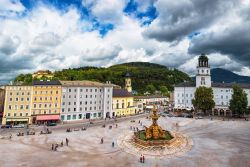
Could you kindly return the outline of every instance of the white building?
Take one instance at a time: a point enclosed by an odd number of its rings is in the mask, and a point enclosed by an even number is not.
[[[89,81],[60,81],[62,85],[62,89],[61,112],[61,120],[64,121],[70,121],[88,119],[106,118],[106,116],[111,114],[112,110],[112,98],[113,86],[110,84],[105,84],[97,82]]]
[[[197,87],[203,86],[208,87],[212,87],[214,98],[213,98],[215,102],[215,107],[212,112],[213,115],[230,115],[232,114],[230,110],[229,109],[229,105],[231,97],[233,93],[233,83],[212,83],[211,78],[210,71],[210,67],[208,63],[208,59],[203,53],[199,58],[199,62],[198,62],[196,79],[195,83],[191,82],[184,82],[179,84],[175,86],[174,91],[174,108],[177,109],[189,110],[193,110],[192,100],[194,97],[195,92]],[[250,84],[237,84],[246,92],[248,100],[248,106],[250,106]]]

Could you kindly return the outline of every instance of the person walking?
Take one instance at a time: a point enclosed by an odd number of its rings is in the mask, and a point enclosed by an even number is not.
[[[142,163],[142,154],[140,157],[140,163]]]
[[[66,137],[66,145],[68,146],[69,141]]]
[[[61,141],[61,147],[63,147],[63,141]]]
[[[144,154],[142,157],[142,161],[144,164],[145,159]]]
[[[52,144],[51,150],[54,150],[54,144]]]
[[[114,147],[114,140],[112,143],[112,147]]]
[[[103,144],[103,136],[101,139],[101,144]]]

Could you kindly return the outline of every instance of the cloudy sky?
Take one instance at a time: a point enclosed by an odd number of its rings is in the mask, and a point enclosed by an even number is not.
[[[2,83],[14,78],[17,74],[24,73],[30,73],[41,69],[58,70],[64,68],[86,66],[109,66],[115,64],[134,61],[144,61],[158,63],[171,67],[175,67],[192,75],[194,74],[198,55],[203,52],[207,54],[210,59],[210,64],[212,68],[218,67],[228,69],[237,73],[250,76],[250,0],[128,0],[25,0],[0,0],[0,82]]]

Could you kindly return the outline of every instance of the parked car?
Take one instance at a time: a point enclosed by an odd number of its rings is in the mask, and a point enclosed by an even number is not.
[[[203,119],[203,117],[202,116],[199,116],[195,117],[195,119]]]
[[[173,117],[175,115],[169,114],[166,115],[169,117]]]
[[[46,125],[49,126],[56,126],[58,124],[54,122],[50,122]]]
[[[13,125],[13,128],[24,128],[26,126],[23,124],[19,124],[17,125]]]
[[[12,125],[1,125],[1,128],[12,128]]]

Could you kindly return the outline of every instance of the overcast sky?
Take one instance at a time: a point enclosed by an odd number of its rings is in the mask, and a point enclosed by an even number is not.
[[[71,0],[46,0],[42,1],[36,0],[0,0],[0,83],[8,81],[21,73],[30,73],[41,69],[58,70],[71,67],[92,66],[109,66],[115,64],[134,61],[144,61],[157,63],[171,67],[177,68],[192,75],[195,74],[195,70],[198,56],[203,52],[207,54],[210,60],[210,64],[212,68],[220,67],[230,70],[242,75],[246,75],[250,76],[250,0]]]

